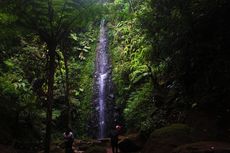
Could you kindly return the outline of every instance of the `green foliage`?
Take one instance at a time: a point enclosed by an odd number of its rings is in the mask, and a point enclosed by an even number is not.
[[[227,92],[229,92],[229,86],[225,84],[228,82],[230,69],[227,63],[229,57],[227,51],[227,45],[229,42],[229,28],[228,30],[229,23],[225,22],[227,18],[226,14],[229,14],[229,3],[226,1],[195,1],[191,0],[185,2],[180,0],[174,1],[169,1],[151,0],[148,4],[149,8],[140,17],[140,21],[142,22],[142,26],[147,30],[148,37],[152,43],[153,49],[150,53],[152,58],[151,63],[158,66],[163,60],[166,65],[165,74],[163,75],[165,82],[174,86],[180,95],[177,99],[182,99],[182,104],[185,109],[195,109],[208,110],[213,113],[221,115],[220,120],[226,120],[225,115],[229,114],[225,108],[229,109]],[[174,101],[175,105],[179,101]]]
[[[35,96],[32,91],[30,84],[24,78],[20,77],[21,70],[19,66],[15,64],[15,60],[10,60],[3,62],[6,64],[7,70],[3,75],[0,75],[0,92],[1,90],[0,97],[1,101],[0,106],[0,129],[4,130],[9,133],[3,135],[3,141],[1,138],[1,142],[8,143],[12,141],[12,139],[22,140],[30,139],[30,141],[35,140],[40,138],[39,131],[37,126],[41,126],[41,118],[40,113],[42,112],[37,106],[35,102]],[[34,125],[29,131],[24,128],[24,126]],[[16,129],[18,132],[14,132]]]
[[[93,70],[97,32],[94,28],[99,26],[96,20],[101,19],[101,14],[104,10],[99,3],[96,3],[92,0],[77,1],[67,0],[50,0],[28,1],[18,0],[16,1],[4,2],[4,6],[0,5],[0,38],[1,42],[0,47],[0,96],[1,100],[0,107],[0,112],[1,116],[6,116],[6,119],[0,117],[0,129],[8,130],[6,136],[8,140],[19,139],[23,139],[23,135],[27,139],[41,139],[46,116],[47,96],[48,87],[47,82],[47,68],[50,57],[48,52],[51,46],[56,48],[55,54],[54,69],[57,69],[54,79],[54,86],[53,125],[56,132],[63,129],[63,125],[66,118],[62,119],[67,109],[67,104],[65,101],[65,77],[66,69],[63,56],[67,56],[67,63],[69,70],[70,97],[71,111],[73,119],[73,128],[77,129],[76,135],[83,135],[85,134],[88,117],[91,112],[91,105],[93,78]],[[18,134],[16,131],[15,127],[18,127]],[[7,123],[7,120],[12,120],[12,122]]]
[[[111,41],[111,48],[113,56],[113,66],[114,64],[113,73],[113,79],[120,90],[117,91],[122,95],[126,90],[130,88],[132,84],[135,84],[142,80],[150,75],[144,56],[146,53],[150,48],[147,41],[145,41],[144,36],[141,35],[141,30],[136,28],[138,27],[134,25],[138,23],[135,21],[129,20],[131,21],[122,21],[118,23],[117,24],[114,28],[115,29],[113,33],[113,41]]]
[[[57,124],[61,130],[61,126],[64,128],[62,123],[66,120],[63,115],[66,111],[67,103],[60,98],[65,96],[65,81],[64,76],[66,72],[64,61],[64,52],[66,52],[68,60],[69,82],[69,98],[71,106],[72,118],[72,125],[74,132],[76,128],[75,134],[79,137],[82,137],[86,135],[87,129],[84,127],[87,127],[87,122],[91,113],[91,106],[93,91],[93,82],[94,76],[93,78],[95,55],[96,45],[96,41],[98,33],[98,26],[95,30],[91,22],[88,27],[85,27],[85,31],[77,33],[72,32],[69,37],[71,46],[58,51],[59,55],[59,69],[56,73],[55,79],[56,85],[56,89],[55,91],[57,100],[60,99],[62,104],[65,107],[55,107],[55,111],[58,112],[62,111],[62,114],[58,113],[56,117],[59,122],[61,122]]]
[[[127,122],[129,127],[134,127],[132,128],[140,129],[144,131],[150,130],[152,127],[152,115],[153,113],[156,109],[153,103],[152,99],[152,95],[153,87],[151,84],[152,83],[147,83],[145,84],[144,84],[131,93],[128,98],[126,103],[126,107],[124,111],[125,118]]]
[[[54,44],[56,49],[55,54],[56,59],[54,65],[57,70],[55,74],[53,119],[57,130],[60,130],[65,116],[67,104],[65,100],[65,87],[66,80],[65,75],[67,71],[64,59],[66,56],[69,73],[69,91],[72,116],[74,121],[73,128],[77,130],[77,135],[84,136],[87,130],[87,121],[91,115],[91,105],[93,90],[95,52],[99,23],[102,16],[108,21],[110,44],[109,49],[113,67],[112,71],[115,88],[115,96],[117,105],[121,106],[128,128],[134,128],[148,133],[157,128],[176,122],[183,122],[186,117],[186,112],[192,110],[205,110],[218,116],[218,123],[225,124],[227,129],[230,123],[228,118],[230,106],[228,94],[230,90],[228,83],[230,70],[228,53],[229,47],[229,26],[228,20],[229,4],[226,0],[214,1],[189,0],[185,1],[179,0],[172,1],[168,0],[116,0],[112,3],[106,3],[102,5],[92,0],[77,1],[69,0],[46,0],[28,1],[19,0],[1,2],[0,11],[0,117],[0,128],[10,133],[4,135],[9,139],[21,137],[30,126],[41,135],[46,114],[44,110],[47,100],[47,60],[47,49]],[[156,136],[167,135],[173,131],[187,132],[188,128],[180,123],[155,131]],[[13,134],[13,127],[20,127],[22,135]],[[6,122],[9,118],[13,122]],[[24,125],[29,126],[23,130]],[[1,116],[7,116],[6,120]],[[23,125],[19,124],[22,119]]]
[[[80,102],[78,107],[77,108],[77,128],[78,134],[82,136],[87,135],[87,126],[89,118],[91,115],[92,108],[90,107],[92,106],[93,90],[94,69],[94,68],[96,53],[96,41],[98,34],[98,30],[94,29],[91,27],[87,33],[85,33],[83,39],[82,37],[82,42],[85,42],[86,44],[83,49],[87,49],[87,52],[82,51],[79,53],[83,53],[85,58],[83,61],[79,61],[79,73],[82,75],[77,78],[79,78],[78,87],[78,93],[81,93],[76,97],[78,98]]]
[[[112,55],[113,67],[113,80],[117,89],[116,95],[117,99],[116,100],[117,104],[123,106],[125,119],[129,128],[131,127],[136,129],[140,129],[144,131],[148,131],[153,128],[153,124],[152,115],[155,111],[155,107],[153,101],[153,82],[151,81],[152,71],[157,73],[158,69],[156,68],[153,70],[150,67],[148,59],[149,59],[148,55],[152,48],[149,41],[147,40],[143,30],[140,27],[140,22],[137,20],[140,13],[135,11],[128,10],[124,8],[120,8],[127,13],[125,18],[115,18],[111,19],[110,30],[111,30],[110,37],[111,41],[110,50]],[[116,6],[122,2],[117,2],[118,4],[113,4]],[[144,6],[135,6],[140,8],[145,7]],[[127,1],[126,5],[131,7]]]
[[[8,24],[14,22],[16,19],[16,17],[10,14],[4,13],[5,12],[0,12],[0,24]]]
[[[114,24],[116,20],[121,21],[126,19],[129,18],[129,7],[128,2],[126,2],[122,0],[115,0],[114,3],[106,3],[106,7],[107,9],[105,14],[105,18],[113,24]]]
[[[5,4],[2,5],[3,2],[1,2],[0,13],[0,43],[0,61],[2,62],[10,56],[16,52],[16,49],[19,45],[19,41],[18,36],[20,33],[15,23],[16,23],[17,17],[10,13],[11,9],[12,11],[12,7],[11,5],[9,6]]]
[[[229,87],[226,83],[229,79],[229,67],[227,63],[229,57],[227,53],[229,40],[229,32],[227,20],[227,14],[229,14],[229,4],[226,0],[220,1],[185,1],[178,0],[174,1],[148,0],[145,1],[131,0],[129,1],[115,1],[114,4],[109,4],[107,7],[116,12],[117,9],[120,13],[112,13],[108,15],[110,30],[110,37],[111,41],[110,48],[112,54],[113,64],[113,78],[116,88],[116,102],[123,107],[127,123],[130,127],[134,127],[133,123],[140,123],[138,129],[152,129],[176,122],[183,122],[186,117],[187,110],[205,110],[220,116],[219,121],[224,125],[224,121],[229,120],[225,116],[229,116],[229,106],[227,93],[229,92]],[[151,110],[146,112],[140,110],[146,108],[146,102],[151,103]],[[145,119],[146,124],[142,123]],[[144,119],[146,116],[151,116]]]

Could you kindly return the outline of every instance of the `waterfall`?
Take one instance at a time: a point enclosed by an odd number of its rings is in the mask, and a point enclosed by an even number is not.
[[[100,73],[98,82],[99,84],[99,138],[103,138],[105,135],[105,125],[106,127],[105,120],[105,93],[104,95],[105,90],[105,86],[106,72],[105,74],[101,74]]]
[[[99,42],[97,46],[96,66],[95,75],[95,91],[96,103],[96,107],[98,119],[98,138],[104,138],[106,135],[107,121],[108,119],[106,118],[107,106],[106,102],[108,94],[110,94],[108,89],[111,88],[109,86],[110,72],[109,74],[110,68],[109,57],[107,51],[108,46],[107,33],[105,22],[103,19],[101,22],[100,29],[100,31]]]

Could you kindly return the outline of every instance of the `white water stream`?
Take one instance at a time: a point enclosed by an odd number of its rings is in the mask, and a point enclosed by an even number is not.
[[[97,78],[96,82],[98,90],[99,117],[98,116],[99,124],[99,133],[98,137],[100,138],[104,138],[105,137],[106,121],[105,115],[106,107],[106,85],[108,77],[109,62],[108,58],[107,49],[107,39],[106,32],[105,21],[103,20],[102,19],[100,29],[100,33],[99,42],[97,50],[97,54],[96,65],[97,63],[96,70]]]

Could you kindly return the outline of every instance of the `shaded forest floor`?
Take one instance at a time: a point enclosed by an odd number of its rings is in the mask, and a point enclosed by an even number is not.
[[[190,140],[186,134],[181,128],[179,132],[174,129],[170,131],[165,128],[162,130],[157,131],[154,133],[152,133],[149,139],[143,139],[138,133],[121,136],[119,138],[119,153],[230,153],[230,142],[212,141],[207,140],[205,141],[197,141],[195,142]],[[73,147],[74,153],[113,153],[110,145],[110,138],[106,138],[101,140],[75,140]],[[0,153],[36,153],[35,151],[13,149],[13,147],[4,145],[0,145]],[[65,153],[63,142],[52,143],[51,149],[51,153]],[[37,153],[41,153],[44,151],[39,151]]]
[[[19,150],[14,148],[10,146],[2,145],[0,143],[0,153],[34,153],[34,151],[23,150]]]

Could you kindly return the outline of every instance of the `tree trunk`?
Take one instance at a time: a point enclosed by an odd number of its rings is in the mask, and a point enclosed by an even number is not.
[[[71,127],[71,107],[69,99],[69,76],[68,61],[67,56],[64,50],[64,62],[66,73],[65,72],[66,86],[65,97],[65,101],[67,104],[67,127]]]
[[[153,84],[156,89],[158,89],[159,85],[157,81],[157,78],[156,73],[155,75],[150,65],[145,65],[148,67],[150,74],[151,72],[150,76]]]
[[[47,102],[47,110],[46,123],[46,127],[45,144],[45,153],[49,153],[50,151],[51,133],[52,118],[52,114],[53,96],[53,90],[54,82],[55,64],[55,57],[56,45],[54,45],[47,48],[49,49],[48,53],[48,59],[49,57],[48,64],[48,85]]]

